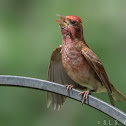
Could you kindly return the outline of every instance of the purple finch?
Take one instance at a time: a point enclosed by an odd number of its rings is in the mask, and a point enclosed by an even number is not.
[[[56,20],[59,25],[61,29],[62,37],[62,42],[63,44],[56,48],[53,52],[51,56],[51,58],[48,71],[48,76],[47,80],[62,84],[72,84],[74,88],[79,88],[82,90],[86,90],[80,94],[85,94],[82,103],[85,100],[90,92],[94,92],[98,93],[103,92],[108,92],[109,97],[112,105],[114,105],[114,100],[119,101],[126,101],[126,96],[125,96],[114,87],[109,80],[105,70],[102,64],[99,59],[93,51],[89,48],[84,39],[83,34],[82,22],[80,18],[78,16],[74,16],[72,15],[68,16],[58,15],[61,19],[62,20],[58,19]],[[52,103],[53,109],[57,109],[60,110],[64,102],[66,97],[58,94],[47,92],[47,107],[49,107],[52,101]],[[91,89],[89,90],[86,88]]]

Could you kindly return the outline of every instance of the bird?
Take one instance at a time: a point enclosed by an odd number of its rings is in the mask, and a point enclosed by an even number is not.
[[[114,106],[114,100],[117,101],[126,101],[126,96],[124,95],[119,91],[112,85],[102,64],[97,55],[91,50],[87,44],[84,39],[83,34],[82,20],[78,16],[70,15],[66,16],[60,15],[56,15],[61,19],[56,19],[56,21],[59,25],[61,29],[62,39],[62,45],[58,46],[52,53],[50,61],[48,68],[48,73],[47,80],[50,81],[54,82],[59,83],[67,87],[67,91],[70,89],[74,88],[79,89],[82,91],[79,95],[83,95],[82,103],[84,103],[85,99],[87,99],[89,94],[92,92],[100,93],[103,92],[107,92],[110,99],[111,104]],[[64,101],[65,103],[66,97],[59,94],[48,92],[47,93],[47,109],[52,103],[52,108],[55,110],[60,110],[63,106]]]

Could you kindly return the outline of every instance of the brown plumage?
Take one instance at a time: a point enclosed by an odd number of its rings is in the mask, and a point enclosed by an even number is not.
[[[114,105],[114,99],[118,101],[126,101],[126,96],[125,96],[116,89],[114,87],[110,82],[103,66],[96,54],[92,52],[92,51],[87,45],[84,40],[83,33],[83,29],[81,24],[82,22],[80,18],[79,17],[70,15],[71,16],[67,16],[57,15],[62,19],[60,20],[58,19],[56,20],[60,26],[61,27],[62,39],[63,44],[55,49],[52,54],[48,70],[48,76],[47,80],[55,82],[62,84],[71,84],[75,87],[73,88],[78,88],[82,90],[86,90],[88,88],[92,91],[99,93],[102,92],[108,92],[109,97],[112,105]],[[53,109],[57,109],[60,110],[65,100],[65,97],[61,95],[53,93],[47,92],[47,107],[49,107],[52,101],[52,103]]]

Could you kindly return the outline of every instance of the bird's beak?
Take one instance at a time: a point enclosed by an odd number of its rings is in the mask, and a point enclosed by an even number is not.
[[[57,14],[57,16],[59,16],[60,17],[60,19],[56,19],[56,21],[60,25],[60,27],[66,27],[67,25],[69,25],[70,21],[64,16],[63,15],[59,15]],[[60,20],[61,19],[61,20]]]

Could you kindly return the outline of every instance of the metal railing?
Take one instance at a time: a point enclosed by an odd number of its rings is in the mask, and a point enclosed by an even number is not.
[[[56,93],[61,94],[70,98],[81,102],[82,100],[82,96],[78,95],[81,92],[75,89],[69,90],[69,94],[66,93],[66,89],[63,85],[52,82],[39,79],[32,78],[28,77],[16,76],[4,75],[0,75],[0,85],[3,86],[16,86],[30,88],[42,90],[48,91]],[[86,104],[102,112],[103,112],[113,118],[117,120],[124,125],[126,125],[126,113],[125,113],[122,111],[103,101],[90,95],[89,95],[88,99],[85,101],[85,105]]]

